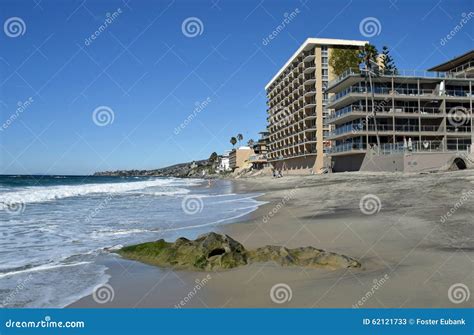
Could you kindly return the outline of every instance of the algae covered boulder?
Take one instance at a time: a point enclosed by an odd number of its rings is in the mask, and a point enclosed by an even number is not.
[[[127,258],[165,267],[192,268],[203,270],[228,269],[247,264],[246,253],[245,248],[238,242],[226,235],[213,233],[209,233],[199,237],[195,240],[189,240],[182,237],[178,239],[173,243],[167,242],[162,239],[154,242],[150,242],[122,248],[117,252],[121,255]]]
[[[248,259],[252,262],[259,262],[272,261],[282,266],[320,267],[339,268],[360,267],[360,263],[354,259],[347,256],[329,252],[309,246],[291,249],[284,247],[270,245],[250,251],[248,253]]]
[[[246,250],[243,245],[226,235],[211,232],[200,236],[195,240],[190,240],[182,237],[177,239],[174,243],[161,240],[125,247],[117,251],[121,256],[131,259],[158,266],[198,270],[215,271],[229,269],[256,262],[274,262],[282,266],[295,266],[315,268],[323,267],[332,269],[343,268],[356,268],[361,266],[359,262],[352,258],[312,247],[303,247],[291,249],[279,246],[267,246],[251,250]]]

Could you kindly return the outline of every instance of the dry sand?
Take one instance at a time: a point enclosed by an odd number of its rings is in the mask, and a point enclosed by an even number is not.
[[[114,301],[98,305],[90,295],[74,303],[71,307],[216,307],[337,307],[341,308],[362,307],[474,307],[473,299],[454,304],[448,297],[448,290],[453,284],[463,283],[474,295],[474,225],[473,221],[474,195],[474,170],[446,173],[418,175],[382,173],[378,174],[348,173],[317,176],[289,176],[279,179],[265,177],[237,180],[234,185],[237,192],[265,192],[260,199],[268,202],[241,222],[215,227],[215,231],[226,233],[249,248],[272,244],[293,247],[310,245],[356,258],[362,263],[362,268],[341,270],[286,268],[270,263],[256,264],[218,273],[197,272],[158,268],[114,257],[106,257],[102,262],[109,267],[110,283],[114,290]],[[375,213],[362,213],[359,202],[365,196],[375,204]],[[280,291],[271,299],[271,288],[279,284],[286,284]],[[453,214],[442,219],[451,210]]]

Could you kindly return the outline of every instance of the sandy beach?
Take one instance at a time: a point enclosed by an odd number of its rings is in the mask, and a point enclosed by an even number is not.
[[[69,307],[181,307],[314,307],[363,308],[432,307],[473,307],[472,299],[458,303],[449,297],[448,291],[453,285],[462,284],[474,293],[474,239],[473,220],[474,196],[473,192],[474,171],[431,174],[346,173],[314,176],[288,176],[278,179],[264,177],[235,180],[235,192],[261,192],[265,194],[258,199],[268,202],[251,214],[241,218],[241,222],[213,227],[213,231],[228,234],[249,249],[269,244],[291,247],[310,246],[350,256],[359,260],[363,266],[359,269],[306,269],[295,267],[284,267],[270,263],[260,263],[220,272],[197,272],[155,267],[123,259],[117,256],[103,258],[103,263],[110,269],[106,272],[111,276],[108,284],[113,288],[113,299],[101,305],[90,296],[81,299]],[[281,293],[272,296],[271,291],[275,284]]]

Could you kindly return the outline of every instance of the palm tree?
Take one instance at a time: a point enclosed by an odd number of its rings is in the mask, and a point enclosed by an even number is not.
[[[359,53],[359,57],[361,60],[361,62],[365,64],[366,68],[367,69],[373,68],[372,67],[371,63],[376,63],[377,61],[378,52],[376,47],[375,46],[368,43],[367,42],[362,48]]]
[[[373,86],[372,79],[372,74],[377,74],[373,70],[373,64],[377,63],[378,52],[375,46],[368,43],[360,50],[359,56],[362,62],[365,66],[366,83],[365,85],[367,89],[367,78],[368,76],[370,86],[372,111],[374,121],[375,133],[376,131],[377,149],[379,152],[380,148],[380,140],[378,132],[377,121],[376,116],[375,99]]]
[[[230,142],[233,146],[234,147],[237,142],[237,139],[235,137],[231,137]]]
[[[247,143],[247,144],[249,147],[253,147],[254,143],[255,143],[253,139],[249,139]]]
[[[237,140],[239,141],[239,145],[240,147],[240,143],[243,139],[243,135],[239,133],[238,135],[237,133]]]

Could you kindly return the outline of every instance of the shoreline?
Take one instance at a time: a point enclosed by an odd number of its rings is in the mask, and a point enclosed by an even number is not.
[[[272,263],[255,264],[217,273],[176,270],[155,267],[115,257],[104,261],[111,277],[109,283],[115,292],[114,300],[99,305],[88,295],[67,307],[161,307],[165,308],[210,307],[327,307],[351,308],[444,307],[473,307],[472,302],[453,304],[446,295],[451,284],[462,282],[473,290],[471,279],[473,251],[468,246],[471,240],[463,241],[463,235],[472,238],[470,227],[459,226],[456,236],[445,239],[442,233],[449,233],[435,222],[458,199],[458,192],[445,191],[430,208],[423,208],[423,199],[433,201],[431,194],[413,186],[419,184],[435,194],[450,181],[450,186],[472,187],[474,172],[456,172],[450,173],[423,175],[358,173],[317,176],[286,176],[280,179],[266,177],[237,179],[233,181],[236,193],[265,193],[255,200],[267,202],[237,222],[216,226],[215,232],[228,234],[249,249],[269,244],[291,247],[312,246],[358,259],[363,264],[361,269],[328,270],[324,269],[303,269],[295,267],[281,267]],[[360,213],[359,199],[370,192],[377,194],[381,201],[381,210],[373,215]],[[291,299],[275,304],[270,294],[272,287],[283,283],[290,288]],[[474,201],[469,198],[459,215],[469,215]],[[206,276],[211,276],[204,286],[199,284]],[[188,301],[183,305],[179,304],[186,296]]]

